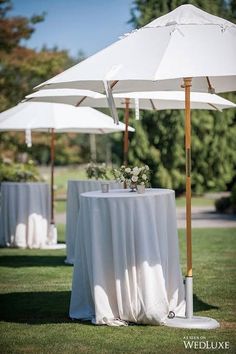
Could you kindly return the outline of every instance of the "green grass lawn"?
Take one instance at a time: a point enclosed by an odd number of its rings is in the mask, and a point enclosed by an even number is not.
[[[0,353],[31,353],[36,354],[63,353],[67,354],[74,353],[108,354],[113,353],[148,353],[200,353],[204,350],[185,350],[183,342],[186,336],[204,337],[204,341],[230,341],[230,350],[221,351],[213,350],[217,353],[235,353],[235,271],[236,259],[235,255],[236,229],[195,229],[193,233],[194,292],[194,306],[196,315],[210,316],[218,320],[222,326],[218,329],[209,331],[195,330],[174,329],[163,327],[138,325],[119,328],[92,325],[88,323],[73,322],[68,317],[68,310],[70,298],[72,267],[64,264],[65,250],[36,250],[0,249],[0,307]],[[183,229],[179,233],[183,272],[185,267],[185,239]],[[64,241],[64,226],[59,224],[59,240]]]
[[[199,207],[210,206],[214,207],[214,205],[215,199],[209,198],[203,196],[201,197],[192,197],[191,202],[193,207]],[[186,201],[185,197],[180,197],[176,198],[176,206],[179,207],[185,207],[185,203]]]
[[[70,166],[72,167],[55,167],[54,174],[54,183],[56,188],[55,193],[56,191],[56,197],[59,196],[64,196],[66,195],[67,185],[68,180],[72,180],[87,179],[86,174],[86,166],[80,166],[76,167]],[[50,167],[41,167],[43,168],[39,168],[40,173],[49,184],[50,180]]]

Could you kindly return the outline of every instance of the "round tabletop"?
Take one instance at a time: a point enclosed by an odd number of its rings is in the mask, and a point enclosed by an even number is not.
[[[175,194],[174,190],[169,189],[151,188],[147,188],[144,193],[131,192],[131,190],[129,189],[114,189],[106,193],[104,193],[100,190],[87,192],[81,194],[81,197],[94,198],[144,198],[154,196],[158,196],[171,194]]]

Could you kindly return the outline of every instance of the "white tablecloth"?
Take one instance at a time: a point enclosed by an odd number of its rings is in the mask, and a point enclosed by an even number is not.
[[[75,237],[78,220],[79,211],[80,203],[80,194],[85,192],[99,190],[101,189],[101,182],[108,182],[111,189],[121,188],[121,184],[114,182],[116,181],[94,180],[69,180],[67,187],[67,200],[66,223],[66,263],[70,264],[74,264]]]
[[[174,191],[162,189],[146,190],[145,194],[131,193],[127,190],[118,190],[105,194],[97,191],[81,194],[78,230],[76,237],[75,260],[70,307],[70,317],[77,319],[88,319],[97,324],[120,325],[119,320],[145,324],[164,324],[169,312],[173,310],[176,315],[185,316],[185,301],[183,281],[179,264],[178,242]]]
[[[1,185],[1,198],[0,221],[0,245],[5,246],[37,248],[42,248],[47,245],[50,220],[50,193],[48,184],[42,183],[23,183],[3,182]]]

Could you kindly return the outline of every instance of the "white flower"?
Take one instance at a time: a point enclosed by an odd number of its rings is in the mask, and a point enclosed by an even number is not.
[[[140,170],[138,167],[134,167],[133,170],[133,175],[136,176],[139,174]]]
[[[147,180],[147,175],[145,174],[143,174],[142,177],[143,180]]]
[[[137,182],[138,181],[138,177],[134,175],[133,177],[132,175],[131,181],[133,182]]]
[[[149,166],[147,165],[145,165],[146,170],[149,170]]]
[[[128,173],[132,172],[131,171],[131,168],[127,167],[129,168],[125,168],[125,172]]]

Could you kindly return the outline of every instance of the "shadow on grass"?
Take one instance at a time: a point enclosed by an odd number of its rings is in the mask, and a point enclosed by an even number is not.
[[[219,307],[217,306],[211,305],[204,302],[200,299],[198,297],[195,293],[193,296],[193,304],[194,312],[209,311],[207,310],[217,309],[218,311]]]
[[[46,256],[36,255],[19,255],[15,256],[1,256],[0,259],[0,267],[10,267],[14,268],[23,267],[30,267],[37,266],[35,267],[46,266],[52,267],[63,266],[68,266],[68,265],[64,263],[65,259],[65,256],[56,256],[50,255]]]
[[[1,294],[0,297],[1,308],[0,313],[0,320],[7,322],[23,323],[28,324],[67,323],[71,323],[71,319],[68,318],[70,298],[70,292],[66,291],[62,292],[58,291],[59,292],[31,292],[17,293]],[[194,312],[205,311],[213,309],[218,309],[218,307],[205,303],[194,294]],[[86,321],[73,321],[76,322],[91,325],[91,323]]]
[[[69,291],[61,291],[56,292],[22,292],[17,293],[1,294],[0,297],[1,308],[0,311],[0,318],[2,321],[19,323],[32,324],[61,323],[67,322],[71,322],[68,316],[69,311],[70,295]]]

